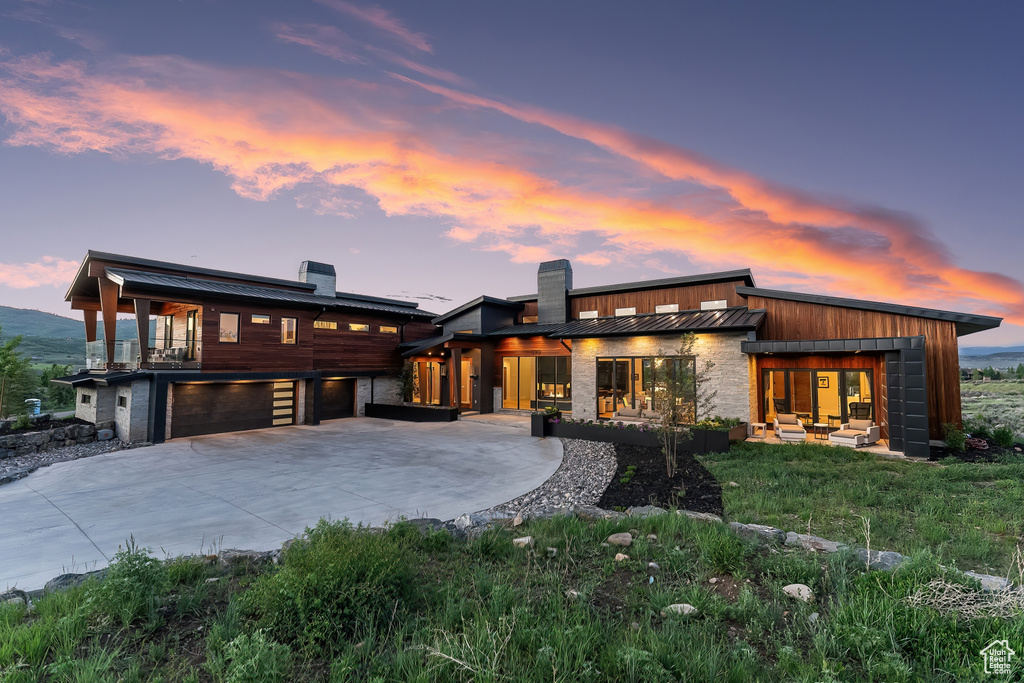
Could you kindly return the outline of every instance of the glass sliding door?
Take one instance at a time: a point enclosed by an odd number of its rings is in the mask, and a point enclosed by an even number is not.
[[[839,389],[840,371],[826,371],[818,370],[816,374],[815,384],[816,402],[815,422],[829,425],[833,427],[838,427],[842,420],[842,408]]]
[[[765,421],[771,423],[779,413],[790,413],[787,397],[787,374],[785,370],[763,370],[764,398],[764,407]]]
[[[502,362],[502,407],[506,409],[532,410],[555,407],[564,412],[571,412],[571,358],[567,356],[524,357],[503,357]]]
[[[519,409],[518,357],[504,357],[502,368],[502,409]]]
[[[537,408],[536,395],[536,357],[519,357],[519,375],[518,380],[519,390],[519,410],[531,410]]]
[[[844,400],[848,419],[874,419],[871,385],[871,373],[863,371],[844,371]]]
[[[814,422],[838,426],[837,422],[845,423],[850,419],[875,419],[872,396],[873,372],[869,369],[848,370],[830,369],[762,369],[762,378],[765,421],[771,423],[778,413],[796,413],[807,423]]]
[[[808,370],[790,371],[790,391],[789,400],[791,411],[796,414],[806,423],[813,422],[814,411],[813,372]]]

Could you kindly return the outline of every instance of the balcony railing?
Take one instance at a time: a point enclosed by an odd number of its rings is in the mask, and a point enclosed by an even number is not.
[[[107,346],[104,339],[86,343],[86,369],[133,370],[142,367],[153,369],[196,369],[200,368],[201,352],[201,341],[195,340],[158,338],[149,340],[148,354],[143,362],[141,356],[139,344],[136,339],[114,340],[113,358],[108,363],[107,356]]]

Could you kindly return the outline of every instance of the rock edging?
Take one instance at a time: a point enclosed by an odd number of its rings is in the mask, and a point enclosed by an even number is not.
[[[112,422],[111,425],[75,424],[43,430],[9,434],[0,437],[0,460],[12,457],[32,454],[69,446],[91,443],[103,437],[112,438]]]

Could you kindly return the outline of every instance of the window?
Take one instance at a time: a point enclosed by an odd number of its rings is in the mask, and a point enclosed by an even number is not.
[[[172,348],[173,344],[173,316],[167,315],[169,316],[164,316],[163,323],[163,348]]]
[[[679,311],[679,304],[664,304],[662,305],[657,305],[655,309],[655,313],[674,313]]]
[[[357,332],[370,332],[370,325],[366,324],[349,323],[349,330]]]
[[[117,406],[123,408],[127,408],[127,397],[122,395],[117,397]]]
[[[385,326],[381,325],[379,329],[380,333],[391,334],[398,334],[398,326]]]
[[[90,394],[82,393],[81,395],[80,402],[83,404],[87,404],[85,405],[91,404],[91,400],[92,396]]]
[[[251,322],[255,324],[270,324],[272,318],[268,315],[258,314],[253,314],[251,317]]]
[[[226,343],[239,343],[239,314],[235,313],[221,313],[219,317],[219,341]]]
[[[297,318],[282,317],[281,322],[281,344],[297,344]]]
[[[314,329],[338,330],[338,323],[333,321],[315,320],[313,324]]]
[[[695,358],[688,356],[597,358],[597,371],[598,418],[609,418],[622,407],[631,408],[642,407],[648,410],[658,410],[659,403],[663,402],[666,391],[670,382],[677,381],[692,385],[689,396],[683,398],[683,402],[691,404],[687,422],[695,421],[694,409],[696,392],[695,373]]]
[[[636,315],[636,307],[628,307],[624,308],[615,308],[615,316],[631,316]]]
[[[463,330],[458,330],[454,331],[454,334],[473,334],[473,330],[471,329],[465,329]]]
[[[540,357],[503,357],[502,362],[502,408],[527,410],[553,406],[565,412],[571,412],[571,356],[542,356]]]
[[[581,311],[578,315],[578,319],[593,319],[598,318],[598,310],[591,310],[589,311]]]
[[[524,315],[522,319],[522,323],[526,324],[537,323],[538,321],[538,316],[536,315],[528,316]]]

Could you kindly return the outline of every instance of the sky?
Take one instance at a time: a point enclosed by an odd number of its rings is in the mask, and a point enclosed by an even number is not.
[[[554,258],[570,258],[577,287],[750,267],[759,286],[1000,316],[1002,327],[961,339],[962,346],[1024,344],[1024,73],[1024,4],[1017,2],[488,2],[471,1],[366,3],[355,0],[104,2],[49,0],[3,0],[0,11],[0,304],[73,315],[62,296],[87,249],[291,279],[307,258],[336,265],[339,290],[411,299],[438,313],[483,294],[502,297],[535,292],[537,263]]]

